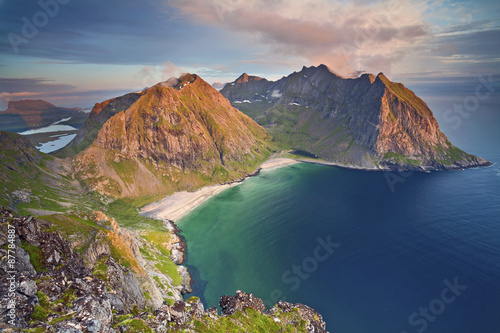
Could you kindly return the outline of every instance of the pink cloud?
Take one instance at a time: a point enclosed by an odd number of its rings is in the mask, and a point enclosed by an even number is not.
[[[392,63],[400,60],[416,41],[427,34],[427,28],[419,12],[404,1],[383,1],[375,3],[358,3],[349,5],[323,0],[316,1],[314,4],[299,0],[279,1],[269,1],[259,0],[250,2],[241,0],[184,0],[169,2],[173,6],[179,8],[184,15],[194,22],[200,22],[256,37],[259,42],[269,46],[269,51],[273,56],[278,55],[297,56],[312,64],[325,63],[341,75],[348,76],[360,70],[376,72],[383,70],[390,73]]]

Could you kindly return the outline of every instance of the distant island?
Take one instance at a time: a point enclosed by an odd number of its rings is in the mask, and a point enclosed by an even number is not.
[[[17,101],[9,101],[7,110],[0,112],[0,130],[4,131],[21,132],[28,130],[47,126],[55,122],[61,121],[66,118],[73,118],[66,123],[79,129],[83,124],[88,115],[82,108],[70,108],[58,107],[48,102],[41,100],[21,100]]]

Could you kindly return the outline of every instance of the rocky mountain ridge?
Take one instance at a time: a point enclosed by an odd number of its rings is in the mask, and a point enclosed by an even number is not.
[[[271,139],[267,132],[248,117],[230,105],[229,101],[207,83],[196,75],[186,74],[180,78],[163,82],[145,90],[129,107],[111,116],[98,131],[92,145],[75,157],[75,170],[79,178],[86,182],[90,187],[102,193],[118,197],[125,197],[166,194],[181,189],[193,189],[204,185],[234,180],[254,171],[271,153]],[[90,120],[95,117],[91,113]]]
[[[399,83],[393,83],[381,73],[376,76],[369,74],[364,74],[355,79],[345,79],[335,74],[325,64],[317,67],[303,67],[300,72],[295,72],[275,82],[244,74],[221,90],[221,93],[231,101],[232,105],[246,113],[273,134],[275,138],[290,148],[295,148],[307,151],[329,162],[367,169],[404,170],[409,169],[423,171],[439,169],[457,169],[488,165],[488,161],[466,153],[451,144],[447,138],[441,131],[429,107],[410,90]]]

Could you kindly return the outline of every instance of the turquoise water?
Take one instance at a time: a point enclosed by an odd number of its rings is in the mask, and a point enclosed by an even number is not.
[[[318,310],[323,316],[330,332],[376,333],[399,332],[470,332],[500,333],[500,171],[499,134],[500,116],[495,108],[486,108],[464,121],[459,130],[446,129],[446,123],[441,126],[452,142],[464,149],[497,163],[491,167],[451,172],[416,173],[406,176],[391,189],[383,172],[367,172],[315,165],[301,164],[264,172],[214,197],[178,222],[188,246],[187,265],[194,279],[194,294],[201,297],[206,306],[216,305],[220,295],[233,294],[238,289],[248,291],[265,300],[268,307],[278,299],[306,304]]]

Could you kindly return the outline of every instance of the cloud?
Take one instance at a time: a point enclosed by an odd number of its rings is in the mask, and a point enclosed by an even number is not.
[[[390,71],[392,63],[403,57],[411,45],[427,34],[428,28],[419,11],[405,1],[384,0],[379,2],[365,2],[347,3],[322,0],[313,3],[300,0],[272,1],[259,0],[251,2],[240,0],[184,0],[182,1],[169,1],[170,5],[178,8],[194,22],[200,22],[245,34],[249,40],[255,39],[261,43],[268,45],[270,53],[301,57],[314,64],[325,63],[341,75],[349,76],[357,70]]]
[[[177,78],[187,71],[177,66],[170,61],[165,61],[162,65],[156,66],[146,66],[139,71],[138,75],[142,82],[144,88],[152,86],[159,82],[167,81],[171,78]]]
[[[98,102],[130,92],[122,90],[78,90],[76,86],[52,83],[53,81],[42,78],[0,78],[0,110],[5,110],[9,101],[25,99],[42,99],[59,106],[65,106],[72,107],[76,106],[83,107],[88,107]]]
[[[19,92],[15,93],[1,92],[0,95],[0,100],[2,100],[9,101],[13,99],[20,98],[34,97],[41,94],[42,93],[26,92]]]
[[[47,79],[41,78],[0,78],[0,93],[19,93],[24,92],[36,93],[56,91],[68,91],[74,89],[75,87],[71,85],[65,84],[58,84],[52,83],[53,81]]]

